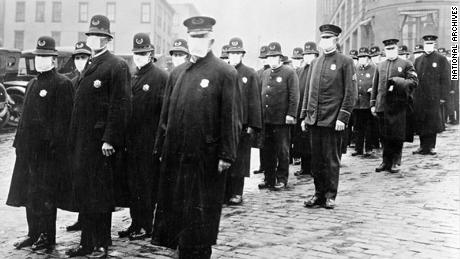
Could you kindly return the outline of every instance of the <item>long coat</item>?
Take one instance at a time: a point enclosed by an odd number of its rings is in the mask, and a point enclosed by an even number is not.
[[[166,88],[167,73],[153,64],[149,63],[136,72],[132,80],[132,115],[127,130],[127,178],[129,189],[130,205],[139,205],[145,207],[152,206],[155,202],[158,180],[158,163],[151,158],[154,150],[155,136],[159,121],[165,86]]]
[[[243,177],[249,177],[250,173],[251,140],[254,136],[248,134],[246,130],[249,126],[258,132],[262,129],[262,124],[261,95],[259,91],[259,81],[258,76],[255,70],[241,63],[234,67],[236,68],[238,75],[238,81],[240,86],[242,105],[242,125],[243,129],[241,133],[236,159],[229,170],[229,172],[232,176]]]
[[[129,68],[125,61],[107,51],[99,56],[95,57],[79,79],[76,91],[70,131],[73,174],[72,172],[73,193],[76,211],[90,213],[104,213],[113,210],[115,204],[114,185],[114,175],[117,156],[121,153],[125,145],[125,132],[130,109],[130,79]],[[108,157],[103,156],[101,149],[103,142],[110,143],[114,147],[116,154]]]
[[[168,79],[155,149],[161,153],[159,196],[155,219],[154,233],[162,245],[175,248],[178,244],[183,247],[198,246],[209,246],[215,244],[217,238],[224,195],[226,173],[218,173],[218,163],[219,159],[230,162],[235,161],[241,128],[241,124],[239,116],[241,104],[237,73],[233,67],[215,57],[210,51],[204,58],[198,59],[196,63],[190,62],[181,65],[174,69]]]
[[[364,66],[358,66],[357,70],[357,74],[358,96],[357,101],[355,104],[354,109],[370,109],[370,100],[373,83],[373,79],[376,68],[376,64],[370,63]]]
[[[38,74],[37,78],[30,81],[28,85],[23,108],[23,113],[18,127],[13,145],[16,149],[16,159],[9,194],[7,200],[7,205],[14,206],[25,206],[38,214],[47,214],[57,207],[66,208],[65,197],[70,187],[67,140],[72,108],[74,91],[70,80],[53,70]]]
[[[252,147],[256,148],[260,148],[259,149],[263,147],[264,137],[264,123],[262,123],[262,128],[263,129],[258,132],[255,135],[252,142]],[[271,67],[268,65],[264,65],[263,67],[256,71],[258,78],[259,88],[259,92],[261,95],[262,91],[262,78],[264,71]],[[264,121],[263,107],[261,108],[262,114],[262,122]]]
[[[440,112],[440,100],[448,101],[449,93],[451,87],[450,74],[450,66],[447,58],[435,51],[429,54],[425,54],[415,60],[414,66],[418,75],[419,83],[418,87],[414,93],[414,100],[416,125],[416,133],[422,135],[435,134],[441,132],[443,129],[443,121]]]
[[[376,112],[383,113],[384,117],[384,125],[379,126],[384,130],[381,133],[385,139],[413,142],[413,127],[412,123],[413,103],[413,92],[419,82],[413,65],[410,61],[397,58],[394,60],[386,60],[379,63],[375,72],[371,97],[371,107],[375,106]],[[393,79],[394,83],[389,82]],[[393,89],[392,92],[388,90]]]

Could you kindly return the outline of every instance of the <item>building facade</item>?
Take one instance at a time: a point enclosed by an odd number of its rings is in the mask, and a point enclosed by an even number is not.
[[[5,0],[0,0],[0,47],[3,47],[4,43],[4,31],[5,17],[4,19],[5,13]]]
[[[174,39],[180,38],[185,39],[186,39],[187,35],[186,27],[183,25],[183,21],[188,18],[193,16],[197,16],[201,14],[199,12],[196,8],[192,3],[178,3],[176,4],[172,4],[173,9],[174,7],[175,13],[173,23]]]
[[[389,38],[396,38],[400,40],[400,44],[408,45],[409,50],[413,50],[416,44],[421,43],[423,35],[430,34],[438,35],[438,47],[450,47],[450,41],[449,35],[450,29],[450,8],[454,5],[458,5],[458,1],[440,0],[317,0],[317,25],[328,23],[336,24],[341,27],[343,31],[340,37],[340,43],[344,52],[347,53],[352,49],[358,49],[361,47],[382,46],[382,40]],[[319,32],[316,39],[319,40]]]
[[[131,52],[133,35],[139,32],[148,32],[158,54],[166,53],[172,40],[172,30],[174,10],[166,0],[99,0],[95,1],[81,0],[0,0],[4,2],[4,11],[3,43],[6,48],[31,49],[35,48],[36,40],[43,35],[49,35],[56,39],[57,46],[73,46],[77,41],[86,39],[85,33],[88,29],[91,17],[96,14],[106,15],[111,20],[111,30],[114,36],[114,40],[109,47],[114,51],[121,54]],[[0,18],[2,12],[0,9]]]

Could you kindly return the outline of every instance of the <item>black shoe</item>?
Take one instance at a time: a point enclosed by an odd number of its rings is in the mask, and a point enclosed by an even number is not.
[[[78,221],[76,222],[72,225],[66,227],[66,231],[70,232],[75,231],[80,231],[81,229],[81,223]]]
[[[133,241],[134,240],[143,240],[143,239],[151,237],[151,231],[146,231],[143,229],[142,229],[139,231],[133,232],[129,234],[129,240]]]
[[[371,151],[366,151],[363,156],[367,158],[373,157],[374,155],[375,154]]]
[[[260,189],[266,189],[273,188],[273,185],[271,185],[266,182],[263,182],[259,184],[258,187]]]
[[[397,164],[393,164],[390,170],[391,173],[399,173],[401,171],[400,167],[401,166]]]
[[[362,150],[360,153],[360,151],[356,151],[352,153],[351,156],[354,156],[363,155],[363,154]]]
[[[277,183],[273,186],[273,189],[276,191],[280,191],[286,189],[287,184],[283,182],[279,182]]]
[[[37,241],[32,244],[31,248],[33,251],[45,249],[52,249],[53,245],[53,242],[50,241],[47,234],[43,233],[39,236],[39,237]]]
[[[376,168],[375,169],[376,172],[380,172],[388,170],[388,166],[387,164],[383,162],[384,163],[382,163]]]
[[[307,173],[303,170],[302,169],[294,173],[294,176],[299,176],[305,175],[309,174]]]
[[[240,195],[234,195],[233,197],[229,199],[228,204],[229,205],[241,205],[241,204],[243,200],[242,201],[242,196]]]
[[[325,203],[324,206],[327,209],[334,209],[335,205],[335,201],[334,199],[328,198]]]
[[[34,239],[30,237],[26,237],[26,238],[15,243],[13,245],[16,249],[20,249],[26,247],[32,246],[33,245],[35,241]]]
[[[92,253],[92,249],[81,246],[78,246],[78,247],[70,249],[64,253],[69,257],[78,257],[85,256]]]
[[[415,154],[413,155],[418,154],[419,154],[423,155],[427,153],[427,151],[421,148],[419,148],[411,153]]]
[[[260,169],[258,170],[253,171],[253,174],[263,174],[264,172],[265,171]]]
[[[157,237],[159,236],[152,235],[152,239],[151,239],[150,243],[155,246],[165,246],[159,241],[161,240]]]
[[[88,258],[107,258],[107,249],[103,247],[96,247],[92,252],[92,253],[87,255]]]
[[[436,155],[437,153],[434,149],[430,149],[430,150],[426,152],[426,155]]]
[[[310,200],[304,202],[304,207],[311,208],[321,206],[324,204],[324,200],[323,200],[316,195],[313,195],[310,199]]]
[[[126,229],[118,232],[119,237],[121,238],[125,238],[130,236],[130,234],[136,232],[136,230],[131,226]]]

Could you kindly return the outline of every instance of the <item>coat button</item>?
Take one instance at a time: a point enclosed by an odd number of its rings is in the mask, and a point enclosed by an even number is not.
[[[268,88],[270,88],[269,84],[267,87]]]
[[[267,97],[269,97],[268,93],[266,96]]]
[[[268,108],[268,105],[265,105],[266,108]]]

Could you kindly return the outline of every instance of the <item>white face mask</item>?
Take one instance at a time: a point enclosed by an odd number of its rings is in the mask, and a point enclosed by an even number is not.
[[[402,55],[398,55],[398,57],[404,60],[408,59],[406,58],[408,57],[404,54]]]
[[[366,57],[359,57],[358,60],[358,64],[361,65],[367,65],[368,63],[368,58]]]
[[[177,55],[173,55],[171,58],[172,62],[174,66],[175,67],[176,67],[186,62],[186,55],[179,56]]]
[[[77,70],[81,73],[84,69],[87,63],[88,59],[88,58],[83,59],[81,58],[79,59],[74,59],[74,63]]]
[[[395,46],[393,49],[385,49],[386,58],[390,60],[393,60],[397,58],[398,56],[398,50]]]
[[[278,68],[276,67],[280,66],[281,62],[280,61],[280,57],[278,56],[268,56],[267,59],[267,64],[270,65],[271,68]]]
[[[320,42],[319,43],[319,47],[320,47],[325,51],[329,51],[335,48],[335,44],[334,37],[329,37],[331,38],[321,38]]]
[[[292,59],[292,64],[294,68],[299,68],[301,65],[302,59]]]
[[[353,59],[354,66],[356,67],[358,64],[358,60],[357,59]]]
[[[102,37],[94,35],[91,35],[87,37],[87,43],[86,41],[87,46],[91,48],[93,51],[97,51],[102,49],[106,46],[103,46],[102,41],[102,39],[105,37]]]
[[[202,38],[194,37],[189,37],[188,40],[189,51],[191,55],[202,58],[203,57],[205,57],[209,50],[210,46],[210,39],[207,37]]]
[[[139,69],[143,67],[150,62],[150,55],[145,55],[133,54],[133,60],[135,64]]]
[[[414,59],[415,59],[423,55],[423,53],[414,53]]]
[[[434,51],[434,44],[426,44],[425,42],[424,46],[424,50],[426,53],[430,53]]]
[[[371,59],[374,64],[378,64],[380,61],[380,57],[378,56],[373,56],[375,57],[371,57]]]
[[[235,66],[239,64],[242,60],[242,58],[243,54],[241,53],[229,53],[229,55],[227,56],[229,56],[228,60],[230,65]]]
[[[35,67],[37,72],[45,72],[50,70],[54,68],[53,59],[53,57],[49,56],[35,56]]]
[[[303,59],[306,65],[307,63],[308,65],[312,63],[311,62],[316,58],[316,55],[314,54],[305,54],[304,56],[303,54]]]

